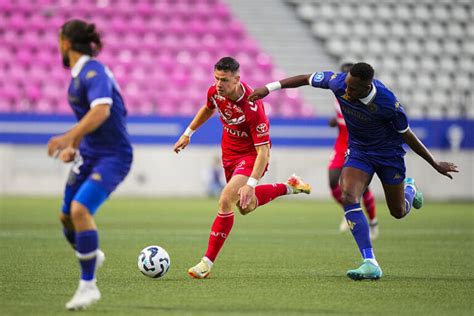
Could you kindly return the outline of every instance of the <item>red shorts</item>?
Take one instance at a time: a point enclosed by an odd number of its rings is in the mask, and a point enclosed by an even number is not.
[[[239,174],[250,177],[253,170],[254,164],[257,156],[244,156],[244,157],[231,161],[223,162],[223,165],[225,173],[226,182],[228,183],[232,177]],[[262,176],[266,173],[268,166],[267,165]]]
[[[328,169],[342,169],[345,161],[345,151],[338,150],[333,152],[330,162],[328,166]]]

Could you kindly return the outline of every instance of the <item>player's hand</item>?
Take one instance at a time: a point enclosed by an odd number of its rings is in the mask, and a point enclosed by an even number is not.
[[[449,173],[454,172],[459,172],[457,168],[458,168],[454,163],[448,162],[439,162],[437,160],[433,166],[438,172],[450,178],[451,179],[453,179],[452,175]]]
[[[72,145],[70,144],[72,143],[67,134],[63,134],[65,135],[55,136],[50,139],[48,143],[48,155],[51,157],[57,158],[62,150],[67,147]]]
[[[59,159],[66,163],[74,161],[76,154],[76,150],[74,147],[70,146],[68,146],[60,152],[59,157]]]
[[[190,137],[185,135],[182,135],[179,139],[175,144],[173,149],[174,151],[174,152],[178,153],[182,150],[186,148],[190,141]]]
[[[336,127],[337,125],[337,119],[336,117],[332,117],[329,121],[328,123],[330,127]]]
[[[258,88],[257,88],[249,95],[248,100],[252,102],[263,98],[269,94],[269,90],[265,87],[260,87]]]
[[[242,186],[238,191],[238,193],[240,197],[240,206],[242,209],[246,209],[250,204],[252,200],[252,199],[255,195],[255,188],[252,187],[246,184],[247,185]]]

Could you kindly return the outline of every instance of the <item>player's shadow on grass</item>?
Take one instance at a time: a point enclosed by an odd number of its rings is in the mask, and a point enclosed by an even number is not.
[[[93,311],[102,312],[109,312],[118,311],[122,312],[129,309],[135,315],[140,314],[140,311],[146,312],[155,311],[153,312],[174,313],[195,313],[205,315],[225,315],[223,314],[231,315],[235,314],[240,315],[272,315],[281,314],[285,315],[292,314],[299,315],[334,314],[341,314],[358,315],[363,314],[350,311],[332,310],[328,309],[294,308],[276,308],[260,307],[262,308],[247,306],[235,306],[235,309],[222,308],[216,307],[165,307],[154,305],[119,305],[116,304],[107,306],[108,305],[97,306]]]

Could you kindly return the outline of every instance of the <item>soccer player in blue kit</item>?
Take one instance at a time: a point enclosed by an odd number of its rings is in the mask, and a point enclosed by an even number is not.
[[[374,70],[369,64],[360,62],[354,65],[348,73],[316,72],[312,74],[300,75],[273,82],[256,89],[249,97],[250,102],[263,98],[272,91],[284,88],[294,88],[306,85],[332,90],[340,105],[349,133],[349,144],[345,162],[340,179],[345,216],[363,258],[363,263],[359,268],[347,271],[347,276],[353,280],[378,279],[382,276],[382,271],[375,258],[369,234],[369,225],[361,209],[360,200],[362,195],[371,181],[374,173],[380,178],[391,215],[398,219],[408,215],[412,207],[419,209],[423,203],[423,197],[412,178],[405,178],[404,150],[402,146],[405,142],[415,152],[424,159],[438,172],[452,179],[451,172],[458,172],[456,165],[450,162],[437,161],[429,151],[410,129],[407,117],[402,106],[393,93],[378,80],[374,79]]]
[[[125,178],[130,170],[133,156],[125,121],[127,112],[118,87],[109,69],[94,58],[102,47],[101,38],[94,25],[80,20],[70,20],[61,27],[59,35],[59,47],[64,66],[71,69],[72,78],[68,90],[68,101],[79,123],[62,135],[52,137],[48,144],[48,154],[59,158],[64,162],[74,162],[65,189],[62,211],[60,217],[66,238],[75,250],[81,267],[81,276],[79,286],[75,294],[65,307],[71,310],[84,309],[100,299],[101,295],[96,283],[95,272],[105,259],[104,253],[99,249],[98,232],[93,217],[99,207]]]

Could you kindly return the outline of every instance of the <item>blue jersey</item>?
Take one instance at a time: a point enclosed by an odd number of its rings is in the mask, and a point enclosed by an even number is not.
[[[68,91],[68,100],[77,119],[80,120],[85,116],[90,109],[99,104],[108,104],[111,106],[110,115],[105,122],[94,131],[85,136],[81,142],[79,150],[82,154],[94,157],[104,157],[113,154],[121,154],[132,155],[132,149],[126,128],[126,116],[127,112],[117,84],[114,79],[112,74],[108,68],[96,60],[87,55],[83,55],[71,70],[72,76]]]
[[[331,89],[339,102],[349,134],[349,148],[375,152],[389,152],[394,149],[399,152],[404,152],[402,145],[404,142],[402,135],[409,127],[407,117],[402,106],[392,92],[379,81],[374,79],[372,83],[372,87],[371,91],[367,97],[354,102],[349,100],[345,93],[346,88],[345,79],[348,73],[316,72],[311,75],[309,82],[311,86],[326,89]]]

